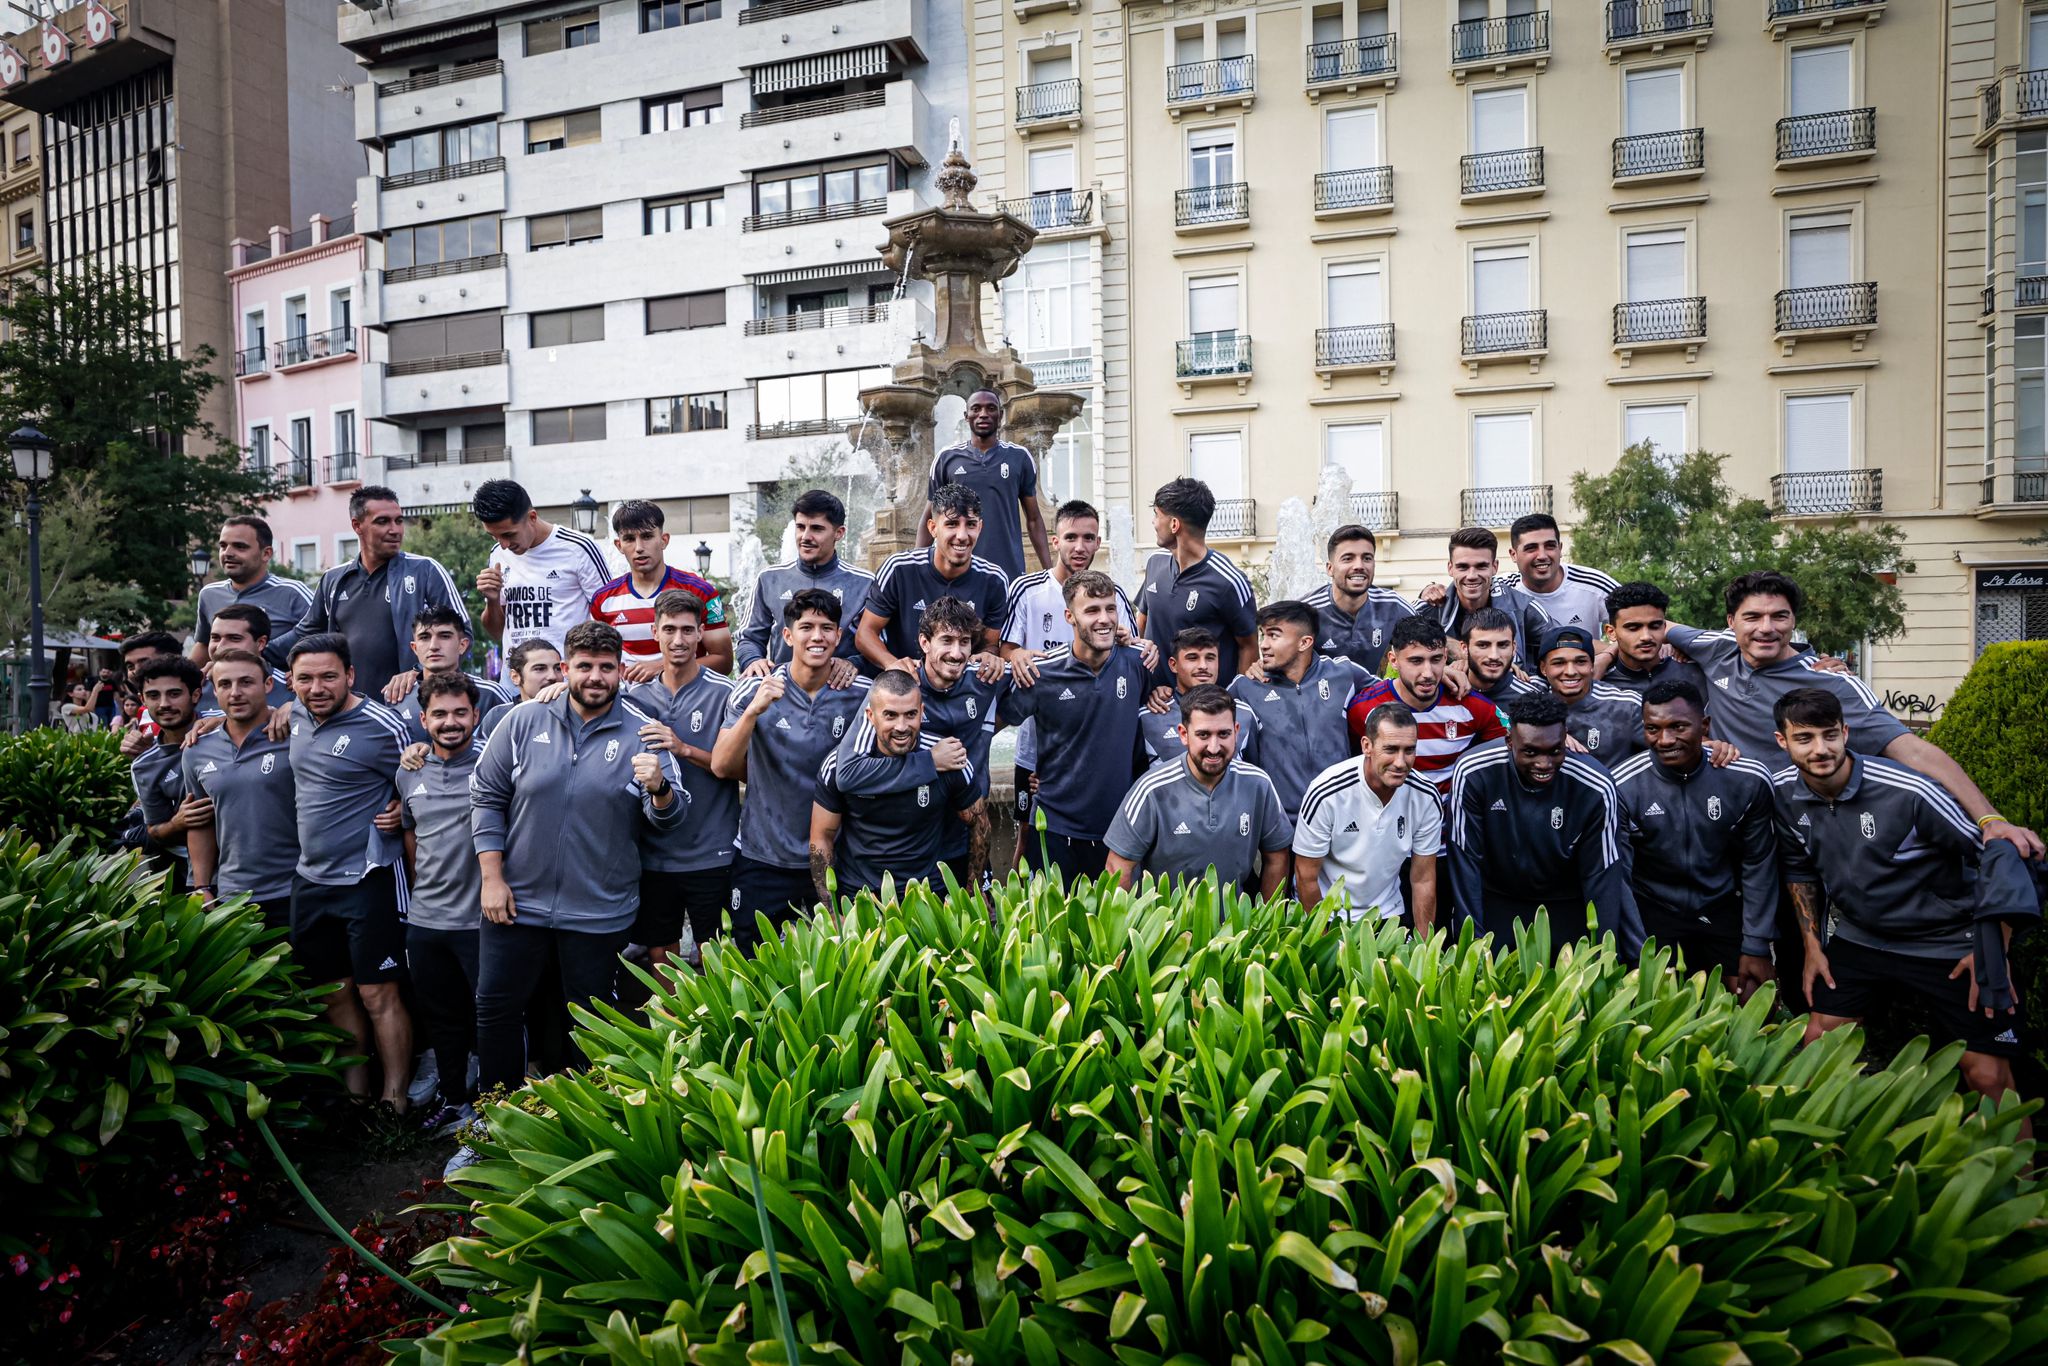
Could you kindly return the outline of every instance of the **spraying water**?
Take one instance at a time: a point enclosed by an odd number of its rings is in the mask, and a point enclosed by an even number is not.
[[[1311,509],[1312,548],[1319,557],[1323,556],[1330,537],[1338,528],[1351,521],[1351,502],[1353,483],[1350,473],[1340,464],[1330,461],[1323,466],[1315,499]]]
[[[1140,586],[1136,563],[1136,548],[1133,514],[1127,505],[1117,504],[1109,507],[1105,539],[1107,561],[1106,570],[1112,579],[1127,596],[1135,595]]]
[[[1275,542],[1266,567],[1266,596],[1269,600],[1300,599],[1317,587],[1323,578],[1322,564],[1318,555],[1312,519],[1307,505],[1298,497],[1284,501],[1277,514]]]
[[[750,519],[733,531],[730,556],[731,576],[735,585],[727,605],[727,620],[743,625],[750,620],[752,603],[762,571],[768,566],[764,548]]]

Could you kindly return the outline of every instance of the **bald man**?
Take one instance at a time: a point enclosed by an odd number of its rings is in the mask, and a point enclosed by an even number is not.
[[[1013,582],[1025,573],[1022,529],[1027,527],[1042,570],[1052,568],[1053,559],[1038,497],[1038,473],[1033,455],[1024,447],[1000,440],[1004,404],[998,394],[985,388],[969,395],[966,412],[970,439],[940,452],[934,459],[928,476],[928,501],[943,484],[958,483],[974,490],[982,502],[985,524],[976,553],[996,564]],[[931,544],[929,501],[924,518],[920,518],[919,547]],[[1022,507],[1022,524],[1013,509]]]

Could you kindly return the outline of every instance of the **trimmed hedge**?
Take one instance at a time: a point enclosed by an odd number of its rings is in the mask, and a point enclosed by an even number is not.
[[[1993,644],[1985,648],[1929,732],[1928,739],[1955,759],[1975,780],[1997,809],[2016,824],[2041,832],[2048,831],[2048,640]]]
[[[589,1071],[550,1077],[491,1110],[483,1160],[453,1183],[475,1202],[475,1236],[453,1238],[418,1259],[471,1309],[400,1355],[446,1365],[564,1357],[730,1366],[790,1359],[771,1275],[778,1270],[802,1361],[1125,1366],[1442,1361],[1855,1363],[1927,1355],[1962,1363],[2038,1358],[2048,1340],[2048,1219],[2016,1130],[2032,1106],[1969,1104],[1955,1087],[1958,1050],[1909,1045],[1885,1071],[1865,1073],[1848,1029],[1805,1049],[1762,991],[1745,1007],[1702,975],[1678,979],[1661,952],[1628,971],[1607,946],[1551,949],[1542,924],[1511,949],[1407,934],[1199,888],[1177,893],[1011,880],[990,901],[911,888],[896,905],[863,898],[744,957],[708,945],[702,974],[672,970],[640,1017],[579,1011]]]
[[[71,733],[58,728],[42,728],[14,736],[0,736],[0,827],[20,828],[33,840],[47,848],[74,832],[92,849],[109,847],[134,799],[129,760],[119,754],[121,735],[106,731]]]

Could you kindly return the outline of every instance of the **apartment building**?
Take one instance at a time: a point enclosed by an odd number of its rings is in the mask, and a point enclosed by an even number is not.
[[[1075,325],[1101,356],[1093,491],[1138,506],[1165,479],[1187,472],[1209,481],[1221,500],[1212,538],[1255,562],[1267,552],[1283,500],[1312,496],[1325,464],[1349,472],[1354,516],[1382,532],[1381,580],[1411,594],[1441,574],[1448,531],[1546,509],[1570,525],[1572,474],[1606,469],[1627,444],[1727,452],[1729,481],[1785,517],[1884,517],[1912,537],[1908,636],[1870,652],[1865,669],[1906,714],[1946,698],[1987,632],[2048,634],[2042,605],[1978,593],[2041,553],[2018,544],[2042,526],[2042,322],[2048,314],[2048,248],[2029,238],[2048,161],[2048,73],[2033,89],[2031,35],[2048,24],[2020,0],[1628,0],[1554,6],[1542,0],[1342,0],[1254,4],[1014,0],[975,8],[981,188],[1042,216],[1092,189],[1091,297]],[[1985,256],[1986,213],[2000,251]]]
[[[564,515],[586,489],[602,506],[641,496],[663,504],[679,565],[708,545],[713,573],[726,573],[732,519],[795,461],[829,450],[861,411],[855,396],[932,323],[928,290],[904,290],[879,265],[883,218],[928,206],[930,170],[942,157],[949,119],[967,116],[966,38],[958,6],[943,0],[614,0],[592,4],[433,0],[342,10],[340,38],[368,72],[356,128],[371,165],[360,191],[357,226],[370,239],[362,321],[371,329],[365,385],[370,468],[416,510],[463,505],[483,479],[516,476],[550,515]]]
[[[32,112],[0,104],[0,231],[5,231],[5,250],[0,252],[0,293],[10,289],[15,277],[35,272],[42,265],[42,188],[38,118]]]

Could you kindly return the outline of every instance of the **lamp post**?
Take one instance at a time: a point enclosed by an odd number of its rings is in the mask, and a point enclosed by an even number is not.
[[[599,520],[600,506],[592,496],[590,489],[584,488],[571,506],[572,515],[576,529],[586,535],[594,535]]]
[[[707,541],[701,539],[694,551],[699,576],[709,577],[713,552]]]
[[[40,490],[53,472],[53,442],[36,428],[25,426],[11,433],[9,441],[13,470],[26,487],[30,591],[30,671],[31,729],[48,724],[50,680],[44,649],[43,599],[40,566]]]
[[[209,577],[211,565],[211,554],[207,546],[202,542],[194,546],[190,554],[189,563],[192,578],[195,586],[203,586]]]

